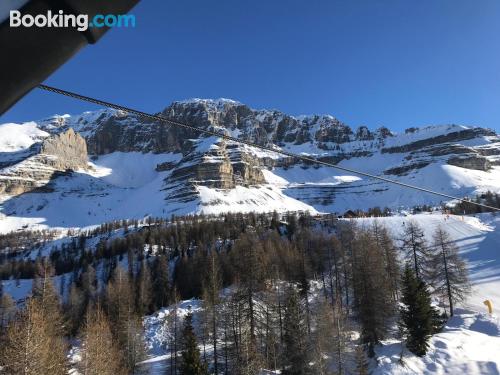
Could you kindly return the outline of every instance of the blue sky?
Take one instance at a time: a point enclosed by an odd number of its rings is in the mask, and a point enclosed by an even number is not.
[[[133,11],[137,18],[136,29],[112,29],[97,45],[87,47],[50,77],[45,83],[151,112],[159,111],[173,101],[194,97],[213,98],[224,97],[238,100],[254,108],[275,108],[291,114],[329,113],[353,126],[366,125],[371,128],[384,125],[396,130],[431,124],[454,123],[484,126],[500,130],[500,2],[495,0],[365,0],[322,1],[270,0],[237,1],[231,0],[191,0],[175,1],[143,0]],[[0,118],[0,122],[22,121],[42,118],[57,113],[79,113],[96,107],[36,90]]]

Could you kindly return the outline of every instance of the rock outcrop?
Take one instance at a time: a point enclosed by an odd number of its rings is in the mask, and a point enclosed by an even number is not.
[[[31,146],[27,157],[17,163],[4,168],[0,170],[0,194],[18,195],[26,192],[35,191],[49,191],[51,179],[75,170],[88,168],[86,143],[83,137],[71,128],[67,130],[47,138],[42,141]]]
[[[453,157],[448,160],[448,164],[464,168],[477,170],[488,171],[491,167],[491,163],[485,157],[474,155],[467,156],[461,156]]]
[[[92,157],[117,152],[129,153],[134,152],[161,154],[176,153],[176,157],[154,165],[153,169],[164,176],[162,185],[167,205],[196,199],[202,187],[227,191],[239,186],[254,187],[268,183],[265,170],[280,169],[286,176],[289,171],[293,179],[306,175],[314,181],[314,171],[308,169],[319,167],[295,157],[278,155],[270,151],[259,150],[214,136],[208,136],[195,130],[150,120],[115,110],[103,110],[75,116],[59,116],[39,122],[38,127],[53,136],[22,154],[0,161],[0,175],[0,192],[19,193],[39,188],[50,189],[48,181],[59,173],[86,167],[87,153]],[[437,164],[448,164],[487,172],[493,166],[500,164],[500,140],[494,131],[485,128],[445,125],[411,128],[400,134],[394,133],[384,126],[372,131],[364,125],[354,129],[334,117],[327,115],[291,116],[276,110],[256,110],[235,101],[224,99],[214,100],[195,99],[172,104],[159,113],[162,117],[200,129],[214,131],[270,148],[283,149],[294,153],[307,155],[332,164],[343,163],[395,179],[404,176],[411,179],[425,175],[425,170]],[[382,183],[373,181],[336,182],[331,174],[322,177],[319,182],[288,184],[286,193],[312,205],[328,206],[341,195],[381,193],[389,188]]]

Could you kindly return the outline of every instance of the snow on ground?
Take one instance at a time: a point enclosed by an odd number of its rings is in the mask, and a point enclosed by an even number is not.
[[[500,374],[500,323],[498,317],[498,308],[500,301],[500,216],[491,214],[483,214],[467,216],[444,215],[440,213],[425,213],[416,215],[352,219],[361,226],[370,226],[375,219],[387,227],[396,238],[400,238],[405,225],[410,220],[415,220],[424,230],[429,241],[433,232],[440,225],[446,229],[464,257],[468,261],[473,288],[472,294],[465,303],[457,308],[456,316],[449,320],[443,331],[432,338],[430,342],[430,351],[425,357],[419,358],[408,352],[404,351],[404,367],[399,362],[402,347],[400,342],[394,339],[384,341],[377,349],[379,360],[379,367],[373,368],[373,374],[473,374]],[[172,316],[173,307],[169,306],[144,319],[149,357],[142,365],[153,374],[163,373],[170,359],[162,343],[169,338],[171,333],[165,323],[168,318]],[[31,280],[9,280],[3,282],[4,289],[19,301],[30,292],[32,284]],[[194,314],[195,326],[202,307],[200,300],[180,301],[178,307],[179,325],[190,309]],[[484,299],[490,299],[493,303],[495,315],[486,314],[486,308],[483,304]],[[55,283],[59,289],[60,282],[59,277]],[[209,356],[211,348],[207,345],[206,349]]]
[[[438,205],[447,199],[428,193],[421,192],[380,181],[348,174],[330,167],[306,168],[296,166],[288,169],[277,168],[267,172],[280,177],[280,187],[284,188],[284,193],[289,196],[311,205],[320,212],[335,212],[342,213],[349,209],[366,209],[374,206],[396,208],[409,208],[421,204]],[[384,175],[384,177],[457,197],[472,196],[486,191],[500,192],[500,166],[495,166],[488,172],[476,170],[471,170],[445,164],[434,163],[403,176]],[[383,176],[383,170],[398,165],[400,156],[395,158],[394,154],[379,154],[371,157],[349,159],[339,163],[342,167],[361,169],[365,172]]]
[[[173,318],[174,306],[172,305],[162,309],[152,315],[145,317],[144,321],[145,335],[145,340],[148,353],[151,357],[141,363],[140,368],[147,369],[150,374],[163,374],[168,366],[170,359],[170,354],[165,352],[165,343],[172,339],[173,334],[169,329]],[[197,324],[197,316],[202,310],[202,300],[191,299],[180,302],[177,307],[178,328],[182,329],[184,319],[189,312],[193,313],[193,323],[196,328]]]
[[[345,175],[345,172],[341,172],[333,168],[325,167],[313,168],[315,167],[303,168],[299,166],[295,166],[287,169],[279,168],[267,172],[268,174],[272,174],[278,177],[283,181],[287,181],[291,184],[304,184],[308,183],[321,184],[333,184],[337,185],[344,182],[352,182],[361,180],[360,177],[349,175]]]
[[[24,194],[0,201],[0,233],[5,233],[29,225],[31,229],[56,228],[80,228],[126,218],[142,219],[147,216],[168,216],[165,201],[166,194],[162,191],[165,177],[171,172],[158,172],[154,169],[158,163],[178,160],[181,156],[173,154],[140,154],[132,155],[117,152],[100,157],[91,164],[93,170],[76,172],[69,176],[60,177],[54,181],[54,192]],[[176,208],[170,205],[170,209]],[[196,207],[192,207],[193,213]]]
[[[385,146],[388,147],[392,147],[399,146],[415,142],[426,139],[433,138],[439,136],[446,135],[453,132],[458,132],[472,128],[467,126],[450,124],[451,125],[433,125],[417,128],[412,132],[398,133],[393,137],[387,138]]]
[[[227,191],[209,188],[204,186],[198,186],[197,189],[200,195],[200,213],[205,214],[218,214],[231,211],[246,212],[252,212],[293,211],[308,211],[314,214],[318,212],[315,209],[308,205],[283,194],[279,188],[271,185],[256,187],[249,187],[237,186],[233,189]]]
[[[489,299],[493,301],[493,305],[500,306],[500,216],[488,213],[471,216],[444,215],[439,213],[402,216],[396,216],[380,218],[361,218],[355,220],[362,225],[371,225],[375,219],[386,226],[392,233],[395,238],[401,238],[405,223],[411,220],[415,221],[423,228],[427,239],[431,242],[433,233],[438,226],[442,226],[450,235],[452,239],[459,248],[461,254],[468,262],[473,289],[470,297],[463,307],[480,312],[486,311],[483,301]]]
[[[102,180],[116,187],[129,188],[137,188],[153,181],[158,176],[158,172],[155,171],[156,165],[165,162],[178,162],[181,158],[182,154],[160,154],[133,152],[116,152],[100,156],[92,163],[96,170],[93,176],[102,177]]]
[[[426,236],[430,239],[435,228],[441,225],[446,229],[459,247],[462,254],[469,262],[471,277],[474,286],[472,295],[464,305],[456,309],[456,315],[448,321],[442,332],[433,336],[430,342],[430,349],[426,357],[420,358],[405,350],[404,355],[404,365],[398,363],[403,349],[401,342],[395,339],[383,341],[376,349],[378,360],[378,366],[372,368],[374,375],[391,374],[397,375],[410,374],[419,374],[436,375],[447,374],[496,375],[500,374],[500,322],[497,314],[488,315],[482,301],[486,299],[492,300],[494,305],[500,305],[500,229],[500,217],[490,214],[483,214],[465,217],[436,213],[393,217],[352,219],[362,226],[370,226],[375,219],[387,226],[399,239],[406,223],[412,219],[424,228]],[[145,318],[146,340],[151,357],[141,364],[153,374],[163,373],[168,365],[170,357],[161,344],[171,336],[164,322],[172,315],[173,307],[171,306]],[[181,321],[190,308],[194,313],[195,321],[202,309],[201,300],[188,300],[180,302],[178,311]],[[206,350],[210,354],[210,346]]]
[[[9,294],[15,301],[21,301],[25,299],[27,295],[31,294],[33,279],[21,279],[17,280],[11,279],[9,280],[5,280],[1,281],[5,293]]]
[[[442,332],[433,336],[430,341],[429,353],[425,357],[420,358],[405,350],[403,358],[404,365],[398,363],[402,349],[401,344],[394,340],[384,342],[376,351],[379,358],[379,366],[371,373],[375,375],[390,374],[396,375],[403,374],[415,374],[436,375],[447,374],[454,375],[458,374],[471,375],[500,375],[500,322],[497,316],[463,310],[458,310],[456,315],[448,321]]]
[[[407,209],[416,205],[439,205],[443,198],[341,171],[336,168],[298,165],[288,168],[262,169],[267,185],[256,187],[240,187],[226,191],[198,186],[199,196],[188,202],[169,200],[169,190],[164,181],[170,172],[158,172],[154,169],[159,163],[181,161],[181,154],[160,154],[133,152],[116,152],[97,157],[90,165],[95,169],[72,174],[72,178],[59,178],[51,182],[55,188],[53,193],[24,194],[17,197],[3,197],[0,203],[0,233],[23,228],[67,228],[101,224],[106,221],[125,218],[140,219],[148,215],[163,216],[203,213],[218,214],[230,211],[280,211],[297,210],[342,213],[349,209],[365,209],[376,206],[394,209]],[[446,164],[446,160],[435,157],[429,165],[400,176],[383,174],[389,169],[408,164],[407,153],[381,153],[379,144],[370,144],[376,141],[354,141],[339,145],[342,149],[336,151],[370,150],[370,156],[354,157],[340,161],[339,166],[362,171],[459,197],[475,195],[489,190],[500,193],[500,166],[494,166],[490,171],[470,170]],[[10,165],[24,158],[30,153],[29,146],[49,135],[33,123],[0,125],[0,164]],[[400,145],[466,128],[460,126],[444,125],[426,128],[386,139],[386,147]],[[115,112],[106,110],[84,114],[78,117],[59,116],[47,120],[40,125],[44,130],[68,124],[84,133],[96,116],[109,115]],[[318,156],[325,154],[331,155],[331,151],[319,149],[318,144],[307,142],[301,145],[285,145],[286,150]],[[198,154],[219,148],[219,137],[192,139]],[[234,150],[247,152],[257,157],[273,159],[283,157],[270,151],[262,151],[246,145]],[[467,141],[470,143],[491,145],[483,136]],[[205,161],[219,161],[219,156],[205,156]]]
[[[0,234],[8,233],[14,231],[24,228],[38,229],[47,228],[47,225],[42,224],[45,222],[45,218],[41,217],[29,217],[7,216],[0,211]],[[0,208],[2,202],[0,199]]]
[[[37,141],[48,136],[49,134],[39,129],[35,122],[28,122],[30,123],[20,124],[9,123],[0,125],[0,153],[5,152],[11,152],[20,151],[28,148]]]

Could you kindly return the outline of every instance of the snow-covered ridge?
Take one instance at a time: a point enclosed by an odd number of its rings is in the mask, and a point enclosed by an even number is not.
[[[9,123],[0,125],[0,153],[16,152],[17,151],[25,150],[35,143],[40,141],[50,135],[38,127],[37,123],[33,122],[29,122],[24,124],[19,124]]]
[[[139,218],[149,215],[163,216],[173,214],[295,210],[299,211],[343,213],[346,209],[365,209],[376,206],[398,209],[423,204],[440,205],[441,198],[343,172],[329,167],[311,165],[271,151],[266,151],[213,136],[207,137],[195,131],[147,120],[112,108],[75,115],[53,116],[37,122],[0,125],[0,184],[12,184],[12,169],[23,170],[29,174],[32,186],[43,189],[34,194],[2,195],[0,231],[15,229],[31,222],[49,226],[68,227],[97,224],[114,219]],[[489,190],[500,192],[500,138],[492,130],[458,125],[442,125],[411,128],[399,134],[382,127],[374,131],[364,127],[354,129],[330,115],[291,116],[276,110],[255,110],[230,99],[191,99],[173,103],[160,114],[176,121],[222,132],[260,145],[320,159],[348,168],[386,177],[459,197],[470,196]],[[47,138],[67,131],[72,128],[86,140],[90,164],[62,177],[52,176],[49,169],[42,177],[40,164],[31,160],[38,144]]]

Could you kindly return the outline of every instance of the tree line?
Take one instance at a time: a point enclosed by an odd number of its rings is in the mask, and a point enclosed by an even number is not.
[[[88,248],[88,238],[84,236],[53,251],[51,256],[35,261],[33,294],[15,314],[8,296],[3,292],[1,307],[2,345],[0,364],[7,373],[17,374],[18,369],[8,372],[13,363],[21,363],[13,353],[29,352],[42,359],[30,363],[37,366],[33,373],[44,374],[68,371],[68,361],[44,363],[43,342],[54,342],[53,347],[65,354],[69,342],[78,339],[81,358],[77,365],[84,374],[130,373],[139,371],[136,365],[145,355],[142,317],[168,305],[175,307],[163,323],[171,334],[165,341],[165,349],[170,355],[166,374],[256,374],[263,368],[281,371],[285,374],[329,374],[333,363],[336,374],[344,374],[354,362],[358,372],[368,371],[368,363],[376,354],[376,345],[387,337],[401,335],[410,350],[418,355],[425,355],[430,336],[439,330],[443,320],[443,308],[452,316],[456,304],[463,300],[469,289],[466,266],[444,228],[437,228],[429,244],[417,223],[406,220],[403,235],[397,243],[387,228],[375,221],[368,227],[356,226],[353,221],[337,221],[334,226],[325,227],[306,216],[281,218],[276,215],[228,215],[222,220],[191,219],[175,220],[171,223],[123,229],[123,235],[102,240],[93,250]],[[180,299],[201,298],[204,310],[194,321],[191,316],[182,322],[176,312]],[[57,293],[50,281],[61,259],[74,258],[76,263],[63,274],[66,281]],[[359,340],[351,338],[354,330],[361,332]],[[438,310],[430,301],[439,300],[442,309]],[[48,327],[35,334],[34,327]],[[33,340],[28,349],[27,336]]]

